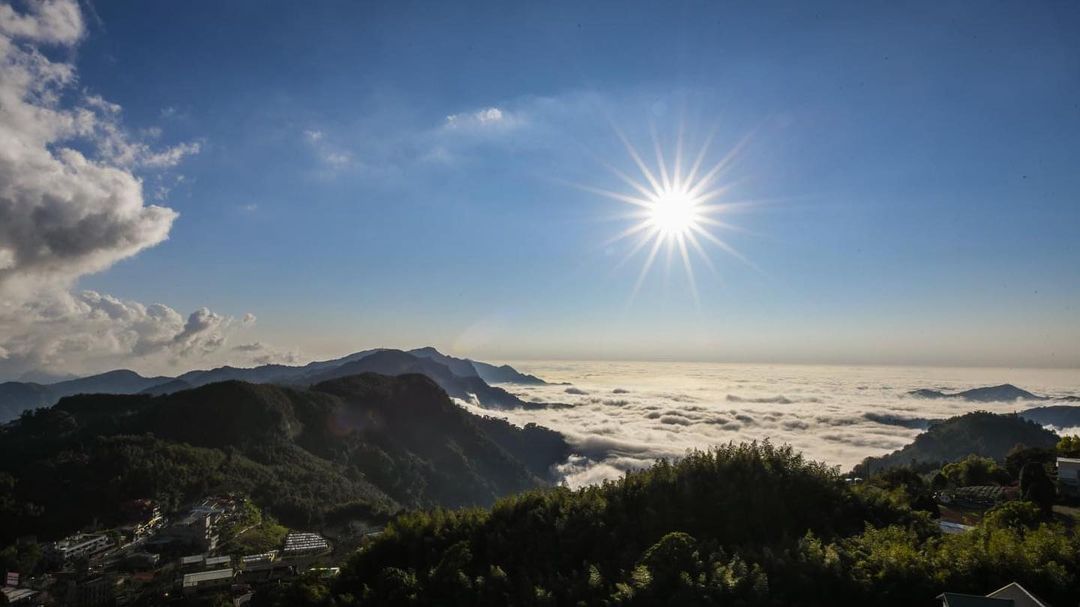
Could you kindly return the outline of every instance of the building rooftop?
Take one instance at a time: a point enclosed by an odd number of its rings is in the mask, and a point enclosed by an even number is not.
[[[323,537],[316,533],[298,532],[291,532],[286,536],[283,553],[292,553],[325,550],[329,548],[329,544]]]
[[[942,520],[939,519],[938,524],[942,532],[948,534],[957,534],[966,532],[974,528],[973,526],[955,522]]]
[[[231,561],[231,556],[218,556],[216,557],[209,557],[205,559],[205,563],[208,567],[212,566],[225,565],[229,564]]]
[[[992,598],[976,595],[946,592],[937,597],[942,603],[943,607],[1014,607],[1013,601],[1008,599],[1002,599]]]
[[[232,568],[222,569],[186,574],[183,577],[182,584],[184,588],[192,587],[204,582],[233,578],[234,572]]]
[[[1061,463],[1080,464],[1080,458],[1057,457],[1057,463]]]
[[[186,556],[181,557],[180,562],[182,566],[197,564],[202,563],[205,559],[207,555],[201,554],[196,555],[192,555]]]
[[[1044,603],[1033,595],[1018,583],[1012,582],[1006,586],[987,595],[992,598],[1011,600],[1015,607],[1049,607]]]
[[[9,603],[17,603],[15,602],[26,600],[38,593],[30,589],[20,588],[2,587],[0,590],[5,596]]]
[[[56,547],[62,549],[102,540],[108,540],[108,537],[103,534],[76,534],[62,539],[55,542]]]
[[[273,561],[277,555],[277,551],[271,551],[263,553],[242,556],[242,562],[246,564],[249,563],[257,563]]]

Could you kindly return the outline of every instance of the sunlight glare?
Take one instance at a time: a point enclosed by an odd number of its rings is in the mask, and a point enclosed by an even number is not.
[[[619,266],[642,251],[647,251],[632,294],[637,293],[661,251],[665,251],[668,261],[674,255],[680,256],[694,300],[698,299],[696,282],[691,259],[691,250],[715,273],[715,268],[702,242],[704,240],[745,263],[750,263],[730,245],[713,233],[714,229],[734,229],[731,225],[714,217],[732,210],[749,206],[746,202],[718,202],[729,190],[731,185],[717,183],[746,141],[737,145],[718,162],[706,171],[702,165],[713,137],[707,137],[689,169],[683,166],[682,133],[678,135],[672,166],[668,167],[658,139],[653,132],[656,163],[655,171],[620,131],[615,130],[642,177],[635,178],[612,166],[607,167],[632,190],[620,192],[582,186],[587,190],[635,207],[630,216],[637,221],[609,242],[635,237],[637,240]]]
[[[699,222],[697,201],[686,191],[681,188],[677,190],[670,190],[653,199],[651,206],[648,210],[650,223],[658,229],[664,237],[683,236],[689,233],[693,228],[697,227]]]

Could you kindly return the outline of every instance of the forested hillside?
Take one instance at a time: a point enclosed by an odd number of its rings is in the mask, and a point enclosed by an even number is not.
[[[490,505],[499,496],[548,484],[550,466],[565,460],[569,448],[559,434],[533,425],[522,430],[502,421],[474,416],[454,404],[431,379],[417,375],[390,377],[368,374],[327,381],[307,390],[229,381],[166,395],[85,395],[66,398],[54,407],[24,414],[18,421],[0,427],[0,484],[5,490],[0,503],[0,542],[29,533],[49,540],[94,522],[108,524],[118,515],[117,505],[130,498],[153,497],[169,508],[214,492],[244,492],[287,524],[311,526],[353,516],[378,521],[403,507]]]
[[[789,448],[762,444],[729,445],[711,452],[697,452],[676,463],[659,462],[651,469],[575,492],[564,488],[532,492],[502,499],[490,510],[435,511],[409,514],[396,519],[379,538],[353,556],[335,582],[311,578],[256,594],[256,605],[897,605],[936,605],[935,596],[944,590],[982,594],[1015,580],[1053,604],[1070,605],[1080,599],[1080,540],[1058,524],[1042,520],[1036,506],[1015,501],[990,512],[978,528],[963,535],[943,536],[926,512],[913,510],[907,475],[887,476],[857,487],[844,482],[835,470],[805,460]]]
[[[921,434],[910,444],[890,454],[880,457],[868,458],[863,462],[862,471],[868,465],[874,470],[903,466],[941,464],[958,460],[972,454],[997,460],[1003,460],[1010,450],[1018,444],[1035,448],[1053,448],[1059,438],[1055,433],[1044,428],[1039,424],[1014,414],[996,414],[983,411],[977,411],[943,420],[932,422],[926,432]]]

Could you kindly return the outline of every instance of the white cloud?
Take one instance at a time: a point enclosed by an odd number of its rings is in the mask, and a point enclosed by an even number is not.
[[[515,119],[498,107],[487,107],[472,112],[453,114],[446,116],[445,127],[452,129],[461,129],[506,126],[515,124]]]
[[[118,122],[122,108],[96,95],[85,95],[73,106],[63,107],[59,101],[76,80],[74,65],[50,60],[36,48],[39,43],[71,47],[83,36],[83,25],[78,6],[73,0],[30,3],[26,14],[17,13],[11,6],[0,6],[0,184],[0,276],[0,290],[12,291],[19,282],[37,286],[73,280],[84,274],[100,271],[166,239],[177,212],[164,207],[144,204],[142,181],[130,171],[134,168],[169,168],[200,149],[197,141],[157,150],[129,136]],[[97,150],[97,157],[90,158],[68,145],[73,138],[87,141]]]
[[[260,342],[239,344],[231,348],[231,352],[243,354],[250,365],[277,364],[296,365],[308,360],[297,351],[283,351]]]
[[[145,204],[143,181],[133,171],[169,169],[200,150],[201,142],[189,142],[156,149],[128,132],[121,124],[122,107],[93,94],[70,95],[77,78],[73,64],[51,59],[38,48],[43,45],[71,51],[84,35],[83,17],[75,0],[46,0],[26,3],[25,13],[5,4],[0,6],[0,376],[12,377],[31,370],[90,372],[127,365],[161,369],[185,359],[203,358],[222,352],[230,333],[254,322],[253,314],[239,322],[201,307],[185,319],[179,312],[163,304],[146,305],[90,291],[71,292],[79,277],[103,270],[165,240],[177,215],[172,208]],[[163,198],[169,188],[160,181],[156,193]],[[157,139],[161,131],[147,130],[143,136]]]
[[[9,39],[18,38],[41,43],[70,45],[76,42],[82,37],[84,30],[82,15],[77,4],[68,0],[41,0],[27,3],[27,14],[20,14],[10,5],[0,5],[0,34]]]
[[[186,360],[201,360],[222,350],[230,334],[244,325],[203,308],[185,318],[171,307],[161,304],[146,305],[90,291],[75,294],[64,290],[40,291],[20,303],[5,302],[0,308],[0,335],[7,355],[0,362],[0,377],[15,377],[27,371],[43,371],[88,373],[134,364],[138,368],[156,371],[168,369]]]
[[[534,422],[564,433],[576,454],[558,470],[571,486],[577,486],[621,475],[624,471],[648,466],[657,458],[679,457],[688,451],[734,442],[766,439],[791,445],[810,458],[848,469],[867,456],[881,456],[907,444],[922,431],[918,420],[941,419],[978,409],[1011,414],[1018,408],[1015,402],[975,403],[945,399],[910,398],[908,391],[933,385],[953,391],[1011,381],[1038,394],[1072,394],[1076,386],[1068,372],[1026,371],[989,369],[874,367],[870,368],[676,363],[558,363],[515,364],[516,368],[555,383],[542,386],[505,386],[526,401],[564,403],[564,407],[495,411],[486,410],[458,401],[472,412],[503,417],[518,425]],[[568,393],[564,382],[572,383],[582,393]],[[617,399],[606,396],[617,389],[622,390]]]
[[[353,164],[353,154],[341,146],[328,140],[324,132],[316,129],[303,130],[303,137],[314,152],[324,170],[324,176],[329,176],[348,168]]]

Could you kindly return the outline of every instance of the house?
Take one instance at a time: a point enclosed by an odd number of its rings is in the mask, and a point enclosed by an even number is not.
[[[1065,495],[1070,495],[1076,497],[1080,497],[1080,458],[1073,458],[1057,457],[1057,472],[1059,492]]]
[[[182,589],[185,594],[189,594],[204,590],[231,586],[234,576],[234,570],[230,568],[214,570],[185,574],[182,579]]]
[[[218,569],[231,566],[231,557],[227,555],[222,556],[207,557],[204,562],[206,569]]]
[[[329,551],[330,547],[327,541],[320,534],[305,532],[290,532],[286,537],[282,553],[285,557],[320,554]]]
[[[128,500],[121,505],[121,511],[126,522],[120,529],[125,532],[134,540],[146,537],[162,525],[164,521],[160,508],[154,501],[147,499]]]
[[[937,598],[941,601],[942,607],[1014,607],[1012,600],[957,593],[947,593],[940,594]]]
[[[1037,598],[1016,582],[1014,582],[992,593],[988,596],[999,599],[1012,600],[1014,607],[1048,607],[1048,605]]]
[[[102,534],[76,534],[50,544],[46,547],[46,552],[55,559],[65,562],[82,557],[89,557],[104,551],[111,547],[113,543],[109,536]]]
[[[180,543],[192,546],[205,551],[213,550],[217,546],[218,535],[214,525],[213,516],[206,513],[193,511],[163,531],[158,535],[162,540]]]
[[[985,596],[946,592],[936,598],[941,601],[942,607],[1050,607],[1033,595],[1019,584],[1014,582]]]
[[[276,550],[258,554],[246,555],[241,558],[242,568],[245,570],[254,570],[265,569],[273,566],[279,553]]]
[[[7,601],[7,604],[16,605],[28,605],[35,604],[35,597],[39,592],[30,589],[22,588],[18,588],[5,586],[0,589]]]
[[[179,562],[180,568],[186,570],[203,568],[205,563],[206,555],[203,554],[182,556]]]
[[[1019,496],[1016,488],[988,485],[986,486],[967,486],[941,492],[938,500],[942,503],[954,507],[979,510],[985,510],[1010,500],[1016,500]]]

